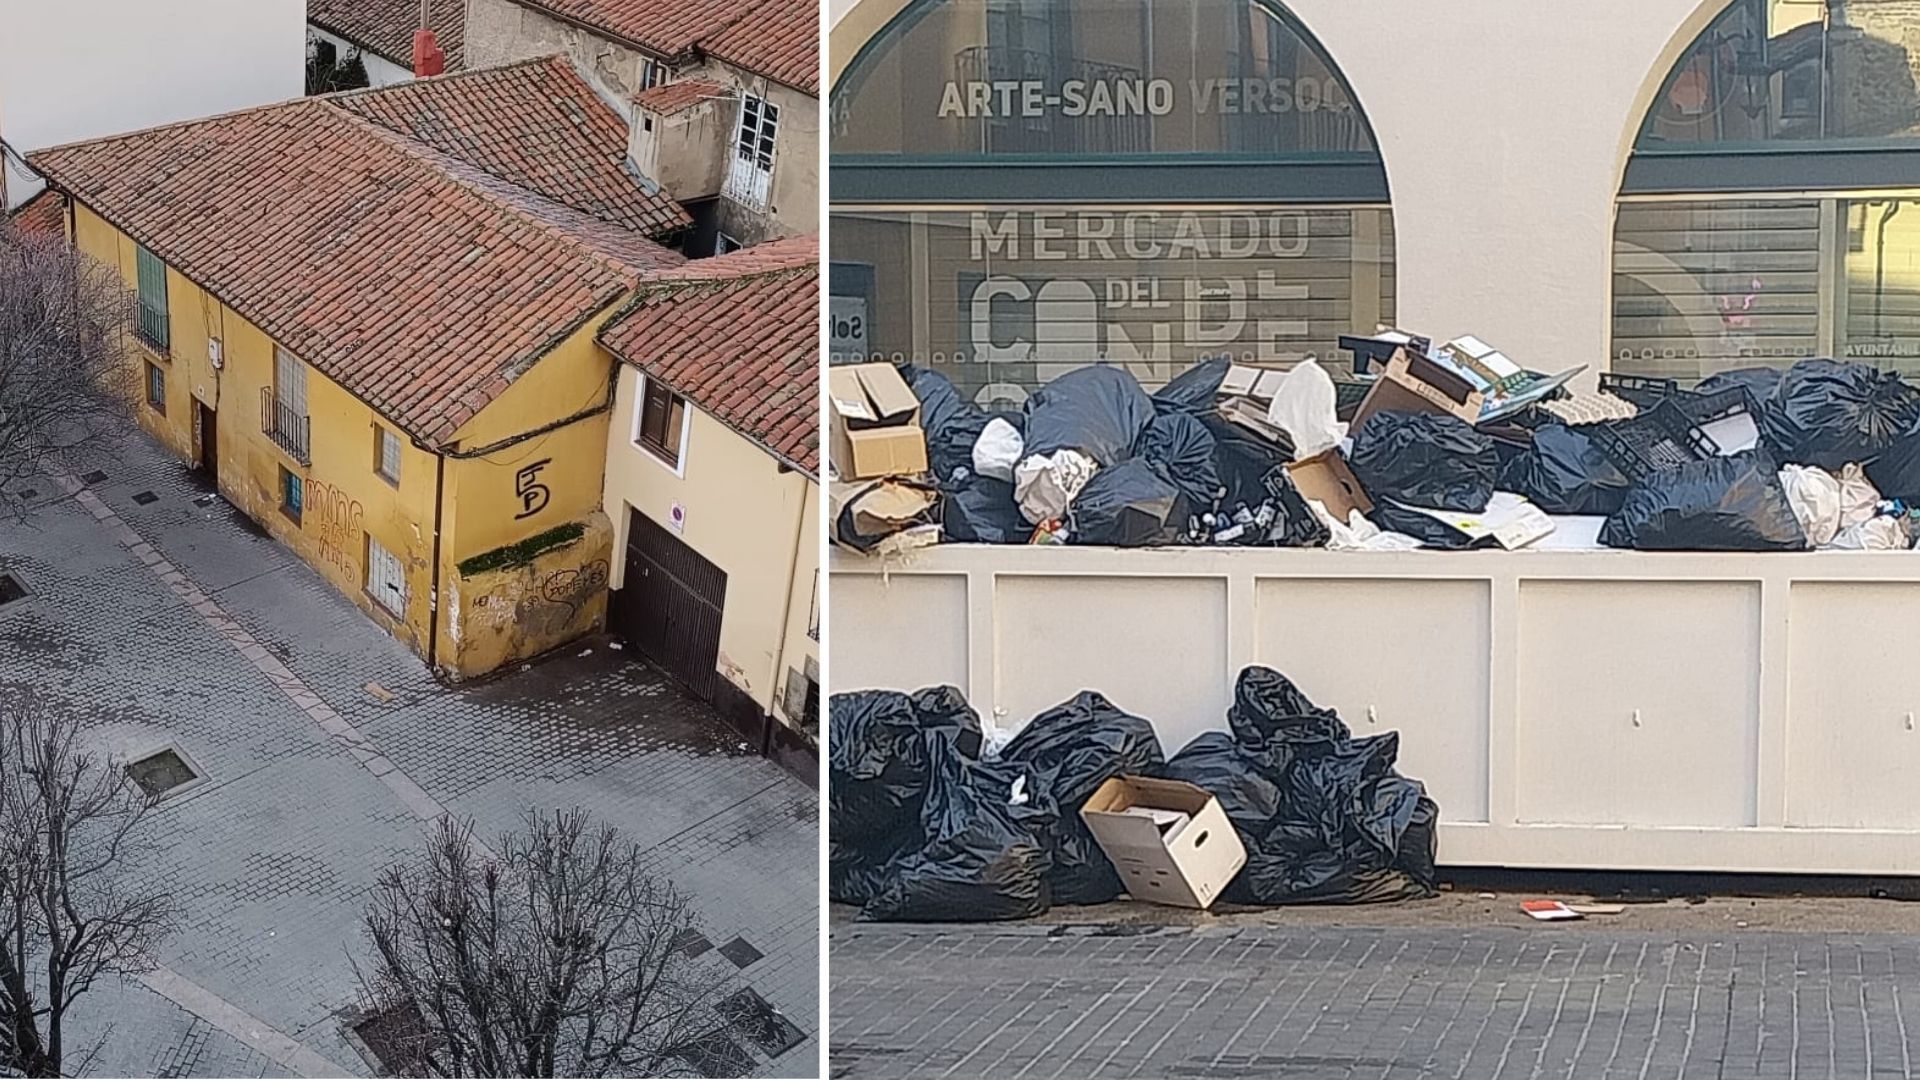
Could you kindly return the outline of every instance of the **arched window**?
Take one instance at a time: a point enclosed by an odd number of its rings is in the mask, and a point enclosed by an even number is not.
[[[1334,353],[1338,336],[1393,321],[1393,241],[1385,175],[1369,126],[1343,76],[1286,11],[1258,0],[921,0],[910,5],[863,47],[833,90],[830,116],[832,337],[838,359],[878,357],[935,366],[977,401],[1013,401],[1065,370],[1093,361],[1123,361],[1151,386],[1207,356],[1225,353],[1269,364]]]
[[[1719,370],[1760,365],[1783,367],[1807,355],[1846,358],[1920,375],[1920,5],[1882,0],[1736,0],[1717,16],[1666,77],[1639,134],[1625,176],[1616,225],[1612,351],[1614,370],[1692,380]]]

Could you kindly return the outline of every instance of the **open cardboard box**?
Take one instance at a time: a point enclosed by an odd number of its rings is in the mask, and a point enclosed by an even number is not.
[[[1135,900],[1206,910],[1247,862],[1246,850],[1216,797],[1196,786],[1181,781],[1124,775],[1105,781],[1085,803],[1080,814],[1120,875],[1128,894]],[[1184,824],[1172,829],[1153,816],[1128,812],[1137,809],[1179,811],[1187,816]]]
[[[1342,452],[1336,446],[1310,458],[1291,463],[1287,467],[1290,477],[1303,497],[1318,501],[1339,521],[1346,523],[1355,509],[1365,516],[1373,512],[1373,502],[1350,468]]]
[[[1485,395],[1466,378],[1437,361],[1402,347],[1395,352],[1351,420],[1349,430],[1358,433],[1367,418],[1375,412],[1385,410],[1452,415],[1471,425],[1480,422]]]
[[[829,407],[831,418],[831,462],[839,478],[847,481],[922,474],[928,469],[928,458],[920,416],[920,402],[891,363],[874,363],[829,368]]]

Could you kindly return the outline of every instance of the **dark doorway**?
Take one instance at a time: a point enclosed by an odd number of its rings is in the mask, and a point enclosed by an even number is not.
[[[202,403],[197,403],[198,448],[199,470],[208,480],[217,484],[218,475],[217,420],[216,410]]]
[[[661,525],[639,512],[630,510],[624,584],[613,596],[612,621],[616,630],[646,657],[682,681],[701,698],[713,703],[721,689],[722,678],[717,670],[722,615],[726,593],[726,574]]]

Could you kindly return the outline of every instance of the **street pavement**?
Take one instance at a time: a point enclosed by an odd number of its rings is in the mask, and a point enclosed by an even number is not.
[[[746,1064],[760,1076],[813,1076],[818,1069],[817,795],[805,784],[753,753],[703,704],[682,694],[663,674],[599,639],[489,680],[451,688],[289,553],[145,441],[135,443],[80,490],[44,482],[26,522],[0,521],[0,569],[24,580],[28,597],[0,607],[0,686],[33,685],[52,704],[86,717],[93,745],[118,756],[174,746],[203,777],[163,800],[153,819],[154,849],[134,871],[158,883],[178,901],[181,926],[153,956],[160,969],[144,978],[99,986],[75,1008],[82,1041],[99,1046],[83,1071],[94,1076],[370,1075],[344,1030],[358,1001],[354,962],[365,958],[359,922],[367,892],[381,868],[420,849],[428,823],[445,813],[474,819],[483,839],[513,828],[529,810],[581,806],[642,844],[655,871],[689,893],[711,948],[700,962],[771,1003],[805,1039],[776,1055],[743,1041]]]
[[[1141,1077],[1455,1078],[1906,1077],[1920,1056],[1903,1011],[1920,1007],[1920,940],[1908,935],[1735,930],[1720,932],[1639,931],[1596,922],[1512,927],[999,924],[958,926],[853,923],[837,920],[830,934],[832,1077],[992,1077],[996,1080]],[[1348,908],[1350,923],[1367,922],[1368,914]]]

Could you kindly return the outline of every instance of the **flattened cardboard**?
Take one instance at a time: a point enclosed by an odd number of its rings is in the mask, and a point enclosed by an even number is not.
[[[884,480],[876,483],[830,483],[829,488],[830,502],[836,529],[845,509],[851,504],[851,521],[854,532],[863,539],[901,532],[910,527],[927,523],[931,511],[937,502],[937,494],[923,487]]]
[[[895,368],[886,362],[831,368],[829,372],[829,405],[831,416],[831,461],[841,480],[857,480],[925,473],[928,462],[918,400]]]
[[[1430,358],[1403,348],[1396,351],[1351,420],[1349,430],[1357,432],[1373,412],[1385,410],[1453,415],[1471,425],[1480,422],[1484,395],[1462,376]]]
[[[1310,458],[1291,463],[1287,467],[1295,486],[1305,498],[1319,501],[1338,521],[1350,521],[1351,512],[1357,510],[1364,515],[1372,514],[1373,503],[1363,487],[1352,472],[1337,446]]]
[[[1247,862],[1246,850],[1217,799],[1201,788],[1180,781],[1125,775],[1107,781],[1082,805],[1081,816],[1119,874],[1132,900],[1205,910]],[[1191,816],[1186,825],[1168,834],[1151,817],[1127,812],[1136,807],[1181,811]]]

